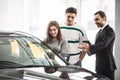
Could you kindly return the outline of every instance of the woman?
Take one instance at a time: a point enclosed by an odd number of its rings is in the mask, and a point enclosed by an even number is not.
[[[68,62],[68,57],[70,57],[66,55],[63,53],[68,53],[69,49],[68,51],[68,46],[67,41],[63,39],[61,33],[59,25],[57,21],[50,21],[48,25],[47,30],[46,36],[45,43],[56,52],[59,54],[63,54],[62,58],[63,56],[63,58],[67,57],[66,61],[67,60]],[[62,78],[69,78],[68,73],[66,72],[62,72],[60,76]],[[46,68],[47,73],[48,71],[51,72],[51,70],[55,70],[52,68]]]
[[[62,37],[59,25],[57,21],[50,21],[48,25],[47,30],[45,42],[49,47],[59,54],[60,53],[68,53],[68,45],[66,40],[62,38]]]

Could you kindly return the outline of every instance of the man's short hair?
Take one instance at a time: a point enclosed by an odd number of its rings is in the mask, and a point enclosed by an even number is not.
[[[73,13],[77,14],[77,9],[73,7],[70,7],[66,9],[66,13]]]
[[[106,14],[102,11],[97,11],[94,15],[100,14],[99,15],[102,17],[100,18],[106,17]]]

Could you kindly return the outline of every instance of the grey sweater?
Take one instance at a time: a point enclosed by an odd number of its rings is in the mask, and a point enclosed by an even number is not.
[[[67,41],[63,39],[63,41],[62,39],[59,43],[58,40],[54,40],[49,43],[46,44],[50,47],[52,48],[50,49],[52,49],[58,53],[63,53],[68,54],[69,53],[68,46],[68,42]]]

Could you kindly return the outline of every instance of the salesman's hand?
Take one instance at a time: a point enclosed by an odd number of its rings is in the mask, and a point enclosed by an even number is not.
[[[86,52],[89,51],[90,47],[89,44],[85,43],[82,44],[78,46],[79,49],[83,49],[81,50]]]

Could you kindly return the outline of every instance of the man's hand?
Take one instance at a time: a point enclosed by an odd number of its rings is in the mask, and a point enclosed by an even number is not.
[[[81,50],[86,52],[89,51],[90,47],[89,44],[85,43],[82,44],[78,46],[79,49],[83,49]]]
[[[79,58],[80,63],[83,59],[85,55],[89,50],[89,44],[85,43],[82,44],[77,47],[83,50],[82,51],[82,52],[79,57]]]

